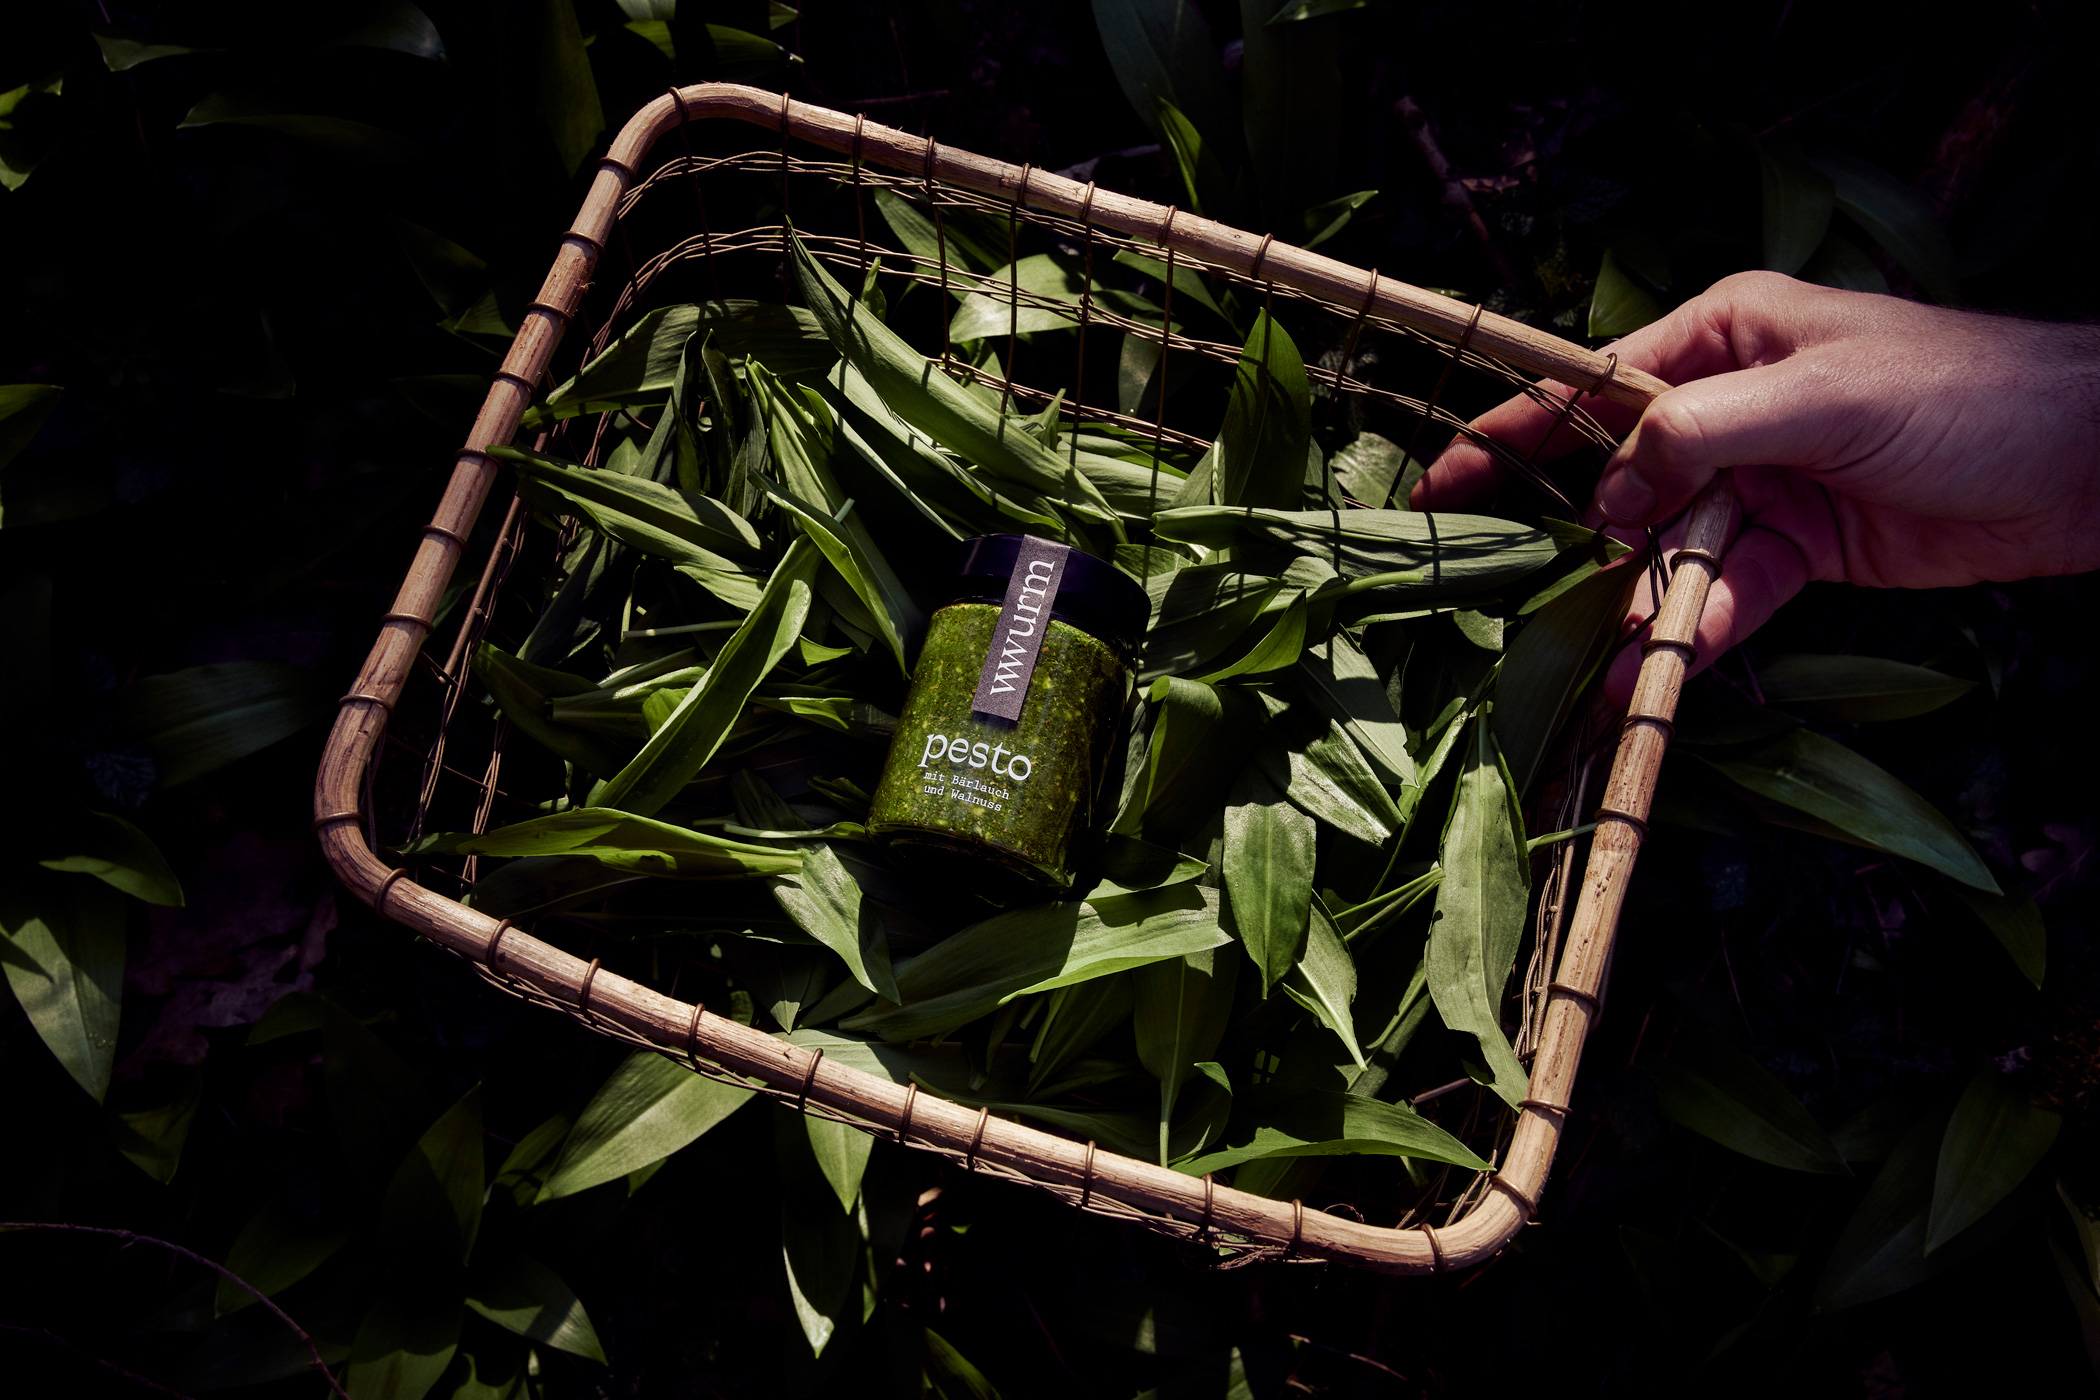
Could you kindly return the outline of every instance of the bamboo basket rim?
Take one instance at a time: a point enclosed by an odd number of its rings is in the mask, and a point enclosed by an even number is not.
[[[649,988],[418,884],[377,856],[366,828],[377,749],[497,472],[487,447],[510,442],[629,199],[658,177],[637,172],[658,139],[696,119],[731,119],[779,133],[785,170],[790,137],[922,180],[1141,239],[1223,270],[1346,308],[1567,387],[1567,411],[1585,394],[1639,410],[1668,385],[1644,372],[1521,323],[1294,246],[1025,166],[1013,166],[778,94],[730,83],[671,89],[636,112],[610,146],[468,434],[445,492],[356,681],[340,704],[316,778],[313,829],[338,879],[380,914],[412,928],[508,992],[717,1077],[886,1139],[942,1154],[979,1173],[1037,1186],[1084,1210],[1216,1246],[1235,1259],[1326,1260],[1394,1274],[1436,1274],[1485,1264],[1534,1218],[1567,1113],[1583,1042],[1599,1012],[1623,894],[1638,851],[1697,625],[1733,523],[1733,491],[1725,472],[1693,504],[1686,542],[1653,622],[1633,702],[1624,722],[1573,918],[1545,993],[1530,1081],[1505,1154],[1446,1224],[1390,1228],[1236,1190],[926,1094]],[[506,529],[485,568],[472,606],[478,610],[502,567]],[[445,673],[458,676],[466,625]]]

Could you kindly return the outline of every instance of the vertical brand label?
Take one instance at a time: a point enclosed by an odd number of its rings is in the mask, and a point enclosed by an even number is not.
[[[1018,722],[1060,582],[1069,546],[1031,536],[1023,537],[973,701],[974,712]]]

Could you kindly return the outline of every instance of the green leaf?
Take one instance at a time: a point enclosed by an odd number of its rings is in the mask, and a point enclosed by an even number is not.
[[[638,1051],[629,1056],[592,1097],[563,1144],[559,1161],[537,1199],[543,1203],[615,1180],[672,1155],[727,1118],[753,1096],[753,1091],[701,1076],[652,1051]]]
[[[1261,724],[1261,706],[1237,687],[1219,688],[1179,678],[1163,678],[1153,683],[1146,702],[1150,725],[1141,756],[1133,755],[1114,830],[1153,842],[1174,843],[1215,816],[1235,775],[1229,765],[1215,762],[1218,752],[1232,752],[1250,739]]]
[[[0,93],[0,189],[12,191],[21,188],[60,140],[59,117],[54,110],[63,91],[64,69]]]
[[[1922,1117],[1897,1143],[1835,1243],[1812,1295],[1816,1311],[1831,1312],[1865,1303],[1908,1289],[1950,1268],[2000,1238],[2017,1218],[2017,1197],[2006,1200],[1958,1238],[1927,1255],[1924,1250],[1938,1158],[1950,1115],[1945,1108]]]
[[[924,635],[926,617],[887,561],[870,532],[849,510],[844,521],[827,517],[786,493],[768,491],[767,495],[792,516],[868,610],[905,674],[911,674],[907,653],[910,640]]]
[[[50,870],[91,874],[112,887],[152,904],[179,907],[185,903],[181,885],[160,850],[142,830],[114,814],[83,811],[75,821],[62,821],[54,839],[71,854],[43,858],[37,863]]]
[[[807,1136],[810,1151],[824,1179],[836,1196],[841,1210],[850,1214],[861,1197],[862,1182],[874,1143],[870,1135],[841,1122],[806,1114],[797,1114]]]
[[[1228,140],[1231,101],[1218,49],[1201,8],[1189,0],[1093,0],[1093,15],[1108,59],[1131,109],[1164,142],[1153,95],[1170,101],[1198,130]]]
[[[860,885],[828,845],[813,841],[801,844],[803,853],[800,873],[773,882],[774,899],[797,925],[839,956],[858,983],[894,1005],[903,998],[891,966],[885,930],[873,904],[864,901]]]
[[[1629,565],[1590,574],[1532,614],[1505,653],[1495,685],[1494,731],[1520,795],[1529,789],[1555,736],[1573,712],[1578,698],[1612,650],[1641,572]]]
[[[759,554],[762,542],[747,521],[713,498],[606,468],[592,468],[564,462],[521,449],[498,447],[490,452],[514,464],[529,502],[554,511],[583,514],[603,532],[637,549],[670,562],[734,568],[724,555],[747,561]]]
[[[1641,283],[1621,269],[1612,251],[1608,249],[1604,252],[1590,303],[1586,334],[1593,338],[1618,338],[1661,318],[1662,309],[1652,293]]]
[[[840,1209],[798,1115],[783,1107],[774,1111],[774,1139],[780,1182],[780,1216],[783,1255],[787,1270],[790,1299],[804,1337],[813,1355],[821,1356],[841,1326],[858,1319],[854,1283],[866,1234],[851,1208]]]
[[[1796,654],[1782,654],[1758,665],[1757,682],[1767,705],[1834,722],[1900,720],[1929,712],[1957,700],[1974,688],[1974,684],[1932,670],[1872,656]]]
[[[1218,924],[1218,896],[1214,891],[1184,884],[1102,902],[1102,907],[1073,903],[1048,904],[999,914],[954,934],[907,964],[896,976],[902,1005],[877,1007],[841,1022],[843,1029],[871,1032],[889,1041],[911,1040],[953,1029],[1020,995],[1079,983],[1126,969],[1213,948],[1230,941]]]
[[[2003,893],[1969,843],[1943,814],[1879,766],[1835,741],[1802,728],[1735,751],[1698,751],[1692,756],[1754,794],[1805,813],[1875,849],[1923,863],[1968,886],[1993,895]]]
[[[334,153],[372,162],[402,162],[413,149],[395,133],[346,118],[327,118],[302,111],[287,111],[269,99],[244,92],[210,92],[176,124],[176,130],[188,130],[194,126],[255,126]]]
[[[605,1364],[607,1360],[591,1320],[572,1288],[544,1264],[524,1253],[513,1253],[471,1286],[465,1305],[486,1319],[525,1338]]]
[[[1227,649],[1252,626],[1282,590],[1281,581],[1268,575],[1246,573],[1230,565],[1203,565],[1148,576],[1146,585],[1152,604],[1152,622],[1148,633],[1145,660],[1140,679],[1150,681],[1162,676],[1184,676]]]
[[[949,326],[949,337],[957,343],[1007,336],[1010,332],[1024,334],[1077,328],[1081,297],[1088,290],[1083,267],[1060,255],[1035,254],[1001,266],[985,277],[956,277],[954,285],[968,289]],[[1136,320],[1161,321],[1161,309],[1140,296],[1096,285],[1091,288],[1094,305]],[[1030,296],[1071,306],[1070,312],[1028,303]]]
[[[345,1383],[350,1400],[422,1400],[444,1376],[457,1349],[462,1315],[458,1300],[430,1297],[426,1290],[384,1293],[364,1315],[351,1348]]]
[[[1240,74],[1242,128],[1259,197],[1263,226],[1287,231],[1300,223],[1303,209],[1332,197],[1343,144],[1343,116],[1348,87],[1340,65],[1342,31],[1333,18],[1269,26],[1279,6],[1270,0],[1239,0],[1243,47]]]
[[[1973,1076],[1955,1107],[1939,1149],[1923,1253],[1930,1255],[1982,1218],[2028,1178],[2055,1141],[2062,1124],[2061,1114],[2034,1106],[2016,1084],[1992,1069]]]
[[[1263,635],[1242,655],[1222,668],[1195,679],[1208,685],[1242,675],[1256,675],[1280,670],[1293,666],[1304,652],[1308,623],[1309,606],[1305,593],[1293,590],[1289,601]]]
[[[335,707],[308,668],[269,662],[230,662],[147,676],[121,687],[112,698],[117,721],[153,755],[160,787],[178,786],[294,735],[332,714]]]
[[[0,470],[4,468],[34,437],[57,403],[64,390],[60,386],[40,384],[0,384]]]
[[[527,663],[485,641],[476,646],[471,665],[509,721],[560,758],[599,778],[618,772],[624,761],[620,753],[598,736],[548,718],[549,702],[558,697],[587,694],[596,689],[593,683],[567,673]]]
[[[674,384],[687,343],[696,335],[708,336],[713,347],[726,355],[751,357],[776,375],[792,379],[821,373],[838,359],[815,318],[807,311],[774,303],[732,299],[663,307],[646,314],[601,353],[550,394],[544,405],[525,417],[528,428],[542,420],[661,402]]]
[[[337,117],[290,112],[264,97],[221,91],[210,93],[188,110],[178,129],[215,125],[239,125],[269,130],[338,154],[364,160],[393,161],[405,159],[411,152],[410,144],[399,136],[366,123]]]
[[[559,558],[548,581],[554,592],[516,652],[520,661],[539,666],[564,663],[577,656],[586,658],[579,664],[592,665],[597,658],[585,655],[594,642],[623,625],[635,565],[630,550],[593,529],[579,531],[568,549]]]
[[[1462,1143],[1408,1107],[1339,1090],[1294,1090],[1247,1095],[1249,1110],[1244,1122],[1228,1132],[1226,1148],[1175,1164],[1178,1171],[1194,1176],[1263,1158],[1364,1154],[1409,1157],[1452,1164],[1471,1170],[1487,1170],[1490,1166]]]
[[[698,424],[711,389],[707,363],[709,337],[697,334],[684,345],[668,394],[646,444],[630,464],[620,461],[623,449],[632,451],[631,442],[617,446],[606,464],[619,474],[643,479],[706,499],[705,492],[712,486],[727,485],[727,471],[711,479]],[[707,446],[718,446],[728,435],[737,404],[731,403],[729,412],[719,416]],[[742,526],[743,517],[723,506],[723,513]]]
[[[196,53],[215,53],[223,50],[170,44],[153,44],[137,38],[97,32],[92,35],[109,72],[123,72],[145,63],[167,57]]]
[[[491,916],[516,920],[569,908],[652,878],[648,873],[611,866],[588,856],[524,857],[507,861],[494,870],[483,872],[467,902],[472,907]]]
[[[1238,202],[1225,160],[1214,143],[1206,142],[1200,130],[1167,98],[1154,92],[1152,99],[1156,124],[1182,178],[1184,191],[1195,214],[1224,220],[1238,216]]]
[[[0,960],[13,993],[40,1038],[76,1082],[99,1104],[107,1091],[116,1050],[129,908],[120,893],[99,881],[51,876],[32,880],[13,878],[0,887]]]
[[[1067,463],[991,404],[957,385],[845,292],[797,238],[792,247],[792,262],[798,291],[842,357],[870,385],[889,412],[996,479],[1062,499],[1103,520],[1114,520],[1113,512],[1092,486],[1069,471]]]
[[[759,365],[747,367],[746,382],[759,420],[764,424],[771,452],[771,468],[783,481],[787,495],[828,515],[837,513],[848,501],[832,473],[829,464],[834,454],[835,431],[832,414],[821,395],[784,384]]]
[[[449,1400],[527,1400],[527,1356],[517,1354],[513,1348],[501,1347],[497,1357],[478,1356],[470,1352],[460,1352],[458,1359],[465,1372],[450,1392]]]
[[[1286,331],[1264,312],[1258,314],[1237,366],[1234,385],[1217,439],[1214,469],[1220,508],[1257,507],[1267,512],[1291,513],[1301,498],[1310,433],[1310,392],[1299,350]],[[1185,516],[1188,512],[1168,512],[1168,516]]]
[[[594,148],[606,124],[587,49],[571,0],[541,0],[538,51],[534,94],[535,108],[564,172],[573,176]]]
[[[1791,1091],[1752,1057],[1731,1045],[1696,1020],[1684,1020],[1668,1061],[1652,1068],[1663,1111],[1670,1119],[1732,1150],[1779,1167],[1797,1171],[1838,1174],[1847,1172],[1843,1156]]]
[[[1427,781],[1408,752],[1405,727],[1396,715],[1373,665],[1346,632],[1338,631],[1325,642],[1306,651],[1298,661],[1299,690],[1322,713],[1339,726],[1386,783],[1406,788]],[[1409,807],[1403,794],[1402,811]]]
[[[1001,1400],[1000,1392],[988,1381],[981,1371],[965,1358],[952,1344],[929,1327],[923,1329],[925,1375],[941,1400]],[[1097,0],[1097,13],[1110,0]]]
[[[201,1080],[195,1073],[184,1077],[183,1087],[171,1097],[146,1107],[107,1114],[103,1125],[121,1154],[144,1172],[164,1185],[171,1182],[178,1168],[184,1143],[201,1099]]]
[[[1192,302],[1238,332],[1233,319],[1217,301],[1196,266],[1177,260],[1172,273],[1173,296],[1179,302]],[[1151,257],[1131,249],[1122,249],[1115,254],[1114,261],[1118,264],[1130,267],[1163,285],[1169,281],[1167,265],[1164,259]],[[1156,362],[1157,337],[1152,337],[1152,344]],[[1155,316],[1164,314],[1155,309]]]
[[[634,759],[615,776],[594,786],[589,805],[613,807],[649,816],[669,801],[708,763],[737,720],[754,689],[793,645],[808,616],[815,570],[822,559],[803,537],[795,540],[775,569],[756,605],[724,645],[702,683],[693,687]]]
[[[1324,912],[1316,907],[1312,911],[1308,938],[1301,959],[1282,985],[1287,995],[1318,1018],[1320,1022],[1337,1035],[1358,1070],[1367,1066],[1356,1036],[1351,1010],[1357,991],[1357,970],[1348,948]]]
[[[833,463],[841,478],[850,478],[858,465],[864,482],[878,480],[909,506],[913,517],[945,540],[959,541],[972,532],[1013,532],[1015,527],[1061,530],[1064,524],[1039,497],[1003,490],[963,468],[893,414],[865,379],[848,366],[841,365],[835,374],[816,387],[836,414],[836,441],[842,449]]]
[[[950,208],[938,225],[918,204],[889,188],[875,190],[876,207],[907,252],[936,266],[957,259],[976,272],[990,272],[1007,264],[1003,241],[980,237],[976,220]],[[950,292],[959,298],[967,294],[967,285],[976,279],[967,277],[952,280]]]
[[[1446,876],[1438,889],[1427,954],[1427,981],[1437,1009],[1447,1027],[1474,1035],[1493,1074],[1495,1092],[1512,1105],[1523,1096],[1528,1078],[1503,1032],[1500,1015],[1504,991],[1522,938],[1528,909],[1528,860],[1515,820],[1512,796],[1493,740],[1488,716],[1474,722],[1438,860]]]
[[[1952,244],[1925,197],[1894,175],[1852,156],[1833,151],[1813,153],[1809,160],[1832,182],[1835,206],[1873,237],[1934,300],[1950,304],[1960,300]]]
[[[440,63],[448,59],[441,36],[428,16],[407,0],[376,0],[347,28],[337,34],[332,41],[333,47],[364,47],[388,50]]]
[[[1789,275],[1798,275],[1826,238],[1835,206],[1835,193],[1831,180],[1795,148],[1782,145],[1764,147],[1760,156],[1762,187],[1762,251],[1764,268]]]
[[[1405,492],[1399,490],[1411,461],[1399,446],[1376,433],[1364,431],[1333,455],[1331,463],[1338,483],[1348,497],[1371,509],[1384,509],[1397,498],[1402,509],[1406,506]]]
[[[279,1192],[251,1217],[229,1247],[224,1266],[263,1294],[274,1296],[299,1281],[329,1259],[351,1236],[351,1229],[322,1212],[303,1210],[290,1193]],[[215,1287],[214,1316],[225,1317],[255,1302],[254,1294],[222,1276]]]
[[[1216,549],[1266,542],[1327,562],[1348,579],[1395,573],[1420,573],[1420,582],[1392,581],[1388,596],[1425,599],[1480,594],[1515,580],[1552,560],[1558,548],[1546,532],[1492,517],[1386,510],[1302,511],[1213,506],[1176,508],[1160,512],[1155,523],[1160,537]]]
[[[395,1256],[444,1260],[450,1265],[462,1265],[472,1253],[480,1226],[485,1193],[485,1167],[480,1089],[477,1085],[441,1116],[404,1155],[390,1181],[380,1208],[380,1230],[388,1250],[398,1251]]]
[[[1230,1020],[1238,963],[1229,945],[1147,965],[1129,974],[1134,998],[1132,1021],[1139,1061],[1160,1083],[1158,1158],[1162,1166],[1168,1161],[1168,1140],[1174,1105],[1196,1064],[1213,1058]]]
[[[1034,1099],[1045,1084],[1055,1083],[1064,1068],[1115,1028],[1131,1021],[1135,1005],[1136,978],[1153,968],[1171,968],[1178,960],[1169,960],[1125,973],[1111,975],[1050,992],[1029,1053],[1031,1064],[1024,1093]]]
[[[1305,209],[1302,222],[1306,237],[1300,247],[1311,249],[1332,238],[1350,223],[1356,211],[1376,197],[1380,191],[1368,188]],[[1301,0],[1301,4],[1317,4],[1322,0]],[[1365,0],[1355,0],[1354,4],[1345,7],[1360,7]]]
[[[1960,887],[1955,892],[1984,923],[2005,949],[2021,972],[2036,988],[2041,987],[2046,969],[2047,931],[2041,913],[2031,896],[2023,894],[1991,894]]]
[[[427,836],[405,849],[411,855],[439,853],[513,858],[580,854],[615,869],[682,878],[752,878],[794,874],[801,866],[801,858],[791,852],[712,835],[610,808],[586,807],[532,819],[483,834],[458,833]]]
[[[1222,872],[1234,929],[1260,974],[1264,996],[1296,966],[1306,946],[1310,916],[1317,832],[1313,819],[1293,804],[1258,765],[1248,765],[1236,780],[1225,808]]]
[[[746,30],[711,23],[704,26],[710,48],[716,61],[728,67],[746,68],[796,60],[796,56],[773,40]],[[677,52],[670,20],[675,17],[673,4],[664,15],[632,19],[624,27],[653,43],[668,58],[676,62]],[[777,28],[783,21],[776,17],[771,23]]]
[[[1368,844],[1380,845],[1402,828],[1403,819],[1391,796],[1337,721],[1331,720],[1327,731],[1300,750],[1264,746],[1255,756],[1273,783],[1284,788],[1292,802],[1312,816]]]

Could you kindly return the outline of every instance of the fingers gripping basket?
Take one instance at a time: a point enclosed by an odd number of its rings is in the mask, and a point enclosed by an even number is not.
[[[1534,479],[1525,448],[1489,442],[1440,403],[1455,368],[1492,376],[1552,407],[1560,425],[1605,446],[1612,440],[1577,404],[1586,395],[1639,409],[1666,385],[1600,354],[1460,303],[1289,245],[1039,171],[1000,163],[775,94],[727,84],[673,90],[636,114],[614,142],[494,381],[382,631],[336,720],[317,779],[315,829],[337,874],[362,900],[468,961],[496,986],[616,1037],[878,1136],[955,1158],[973,1171],[1030,1184],[1090,1211],[1206,1242],[1241,1258],[1325,1259],[1402,1274],[1462,1269],[1492,1258],[1534,1215],[1562,1129],[1584,1039],[1598,1014],[1619,913],[1709,586],[1717,574],[1731,503],[1725,479],[1699,500],[1655,625],[1606,789],[1578,900],[1551,976],[1533,975],[1532,1074],[1521,1112],[1496,1146],[1499,1171],[1479,1177],[1438,1214],[1386,1227],[1242,1192],[1005,1120],[854,1069],[687,1001],[581,958],[422,883],[470,889],[475,866],[392,868],[380,856],[375,802],[413,807],[412,835],[442,789],[453,788],[480,832],[500,795],[505,725],[497,723],[475,753],[458,725],[470,651],[489,624],[518,555],[528,514],[512,499],[440,666],[426,643],[499,469],[484,448],[511,442],[565,332],[584,330],[595,353],[644,305],[655,282],[677,264],[784,250],[782,224],[722,233],[707,227],[705,181],[724,175],[778,180],[784,214],[793,180],[851,186],[857,214],[863,188],[892,188],[933,206],[1037,224],[1093,255],[1114,248],[1173,264],[1342,322],[1351,348],[1365,335],[1393,336],[1442,355],[1426,400],[1352,379],[1352,355],[1309,373],[1328,392],[1372,398],[1473,439]],[[628,245],[627,220],[648,196],[699,195],[698,229],[663,253],[637,264]],[[1089,323],[1157,338],[1160,356],[1191,354],[1233,364],[1240,348],[1197,340],[1173,329],[1170,289],[1164,327],[1124,320],[1082,294],[1075,383],[1082,386]],[[689,127],[726,119],[765,129],[769,149],[704,159],[692,154]],[[934,260],[879,249],[884,274],[951,288],[945,241]],[[633,270],[594,333],[584,324],[586,292],[620,258]],[[839,269],[868,267],[866,222],[853,237],[808,237],[813,252]],[[1025,404],[1052,398],[1013,380],[1012,340],[1002,374],[942,357],[949,372],[972,375]],[[1010,305],[1075,310],[992,276],[977,289]],[[1072,402],[1064,412],[1168,437],[1166,424]],[[412,790],[403,761],[374,783],[386,745],[421,758]],[[658,141],[675,133],[680,154],[643,171]]]

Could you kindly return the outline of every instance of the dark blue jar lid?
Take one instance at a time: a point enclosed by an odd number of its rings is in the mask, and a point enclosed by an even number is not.
[[[1110,562],[1073,547],[1065,560],[1052,611],[1072,624],[1133,655],[1140,648],[1150,617],[1150,599],[1145,589]],[[1003,600],[1025,536],[1015,534],[977,536],[965,542],[957,576],[956,600]]]

